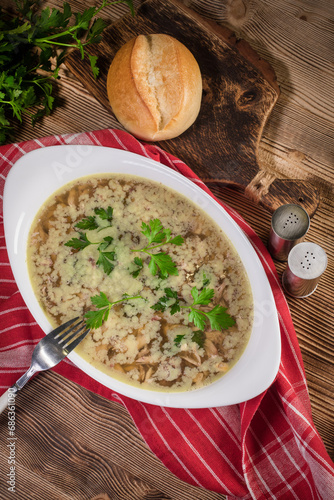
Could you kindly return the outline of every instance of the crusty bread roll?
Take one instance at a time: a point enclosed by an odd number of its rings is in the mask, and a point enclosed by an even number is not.
[[[150,141],[155,141],[168,139],[178,136],[194,123],[200,109],[202,90],[202,81],[199,67],[194,57],[186,47],[173,37],[163,34],[154,34],[150,35],[140,35],[126,43],[117,53],[111,64],[108,74],[107,83],[108,97],[115,116],[126,129],[138,138]]]

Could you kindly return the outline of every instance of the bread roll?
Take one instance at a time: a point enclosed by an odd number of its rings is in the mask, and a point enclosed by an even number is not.
[[[154,141],[169,139],[178,136],[194,123],[200,109],[202,90],[202,81],[199,66],[190,51],[181,43],[173,37],[163,34],[154,34],[150,35],[140,35],[126,43],[117,53],[111,64],[108,74],[107,83],[108,97],[113,111],[117,119],[130,133],[143,140]]]

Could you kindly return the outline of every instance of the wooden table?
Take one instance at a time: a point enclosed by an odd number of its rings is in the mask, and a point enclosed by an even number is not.
[[[334,381],[333,355],[334,350],[333,311],[333,221],[334,199],[333,141],[334,103],[333,31],[334,5],[326,0],[278,0],[274,2],[267,0],[192,0],[185,3],[204,17],[230,27],[240,37],[248,41],[257,52],[274,67],[281,90],[281,95],[265,127],[259,149],[260,166],[280,177],[310,181],[320,191],[320,205],[312,220],[307,240],[320,244],[328,254],[329,264],[316,292],[305,300],[287,297],[303,357],[315,424],[330,455],[334,459],[334,420],[333,403]],[[153,456],[146,446],[123,407],[93,394],[51,372],[37,376],[17,398],[16,432],[19,442],[17,492],[15,498],[24,500],[89,499],[101,494],[98,498],[201,500],[218,499],[224,496],[195,488],[178,480]],[[25,121],[15,132],[17,142],[48,135],[86,131],[110,127],[121,128],[113,116],[102,107],[65,68],[58,86],[58,95],[64,104],[33,129]],[[222,198],[240,213],[266,243],[268,237],[271,215],[241,194],[226,188]],[[115,19],[126,11],[121,5],[107,10],[103,15],[107,20]],[[7,474],[6,450],[0,447],[0,474]],[[0,418],[1,444],[6,440],[6,415]],[[82,10],[89,2],[82,0],[69,1],[74,10]],[[0,499],[9,499],[8,492],[1,479]],[[286,265],[276,264],[280,277]],[[62,2],[55,0],[46,3],[58,7]]]

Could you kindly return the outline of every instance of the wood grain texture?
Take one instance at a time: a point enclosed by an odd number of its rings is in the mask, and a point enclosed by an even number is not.
[[[65,63],[78,78],[101,103],[107,109],[111,110],[106,92],[106,79],[110,63],[118,49],[129,40],[139,34],[163,32],[175,37],[189,48],[199,63],[203,80],[203,95],[200,113],[194,124],[180,136],[170,140],[157,142],[163,149],[183,159],[205,182],[218,181],[220,185],[229,185],[241,190],[271,211],[275,210],[281,203],[281,197],[277,195],[280,191],[284,192],[284,197],[287,202],[302,204],[312,217],[317,207],[319,200],[317,190],[306,182],[301,184],[297,181],[289,181],[288,189],[284,181],[260,171],[257,156],[258,146],[264,125],[279,95],[279,91],[274,72],[268,63],[261,59],[245,41],[236,39],[231,31],[205,20],[175,0],[162,1],[156,0],[148,0],[140,6],[134,18],[128,15],[107,29],[100,44],[89,48],[91,55],[99,56],[100,77],[95,81],[89,70],[89,62],[81,62],[78,53],[73,51]]]
[[[204,17],[214,18],[216,22],[226,25],[255,49],[257,53],[273,66],[280,86],[281,95],[268,120],[264,129],[259,149],[259,158],[261,166],[274,171],[282,177],[307,179],[326,195],[333,195],[332,177],[334,152],[333,148],[334,124],[334,86],[333,71],[334,47],[333,40],[334,4],[325,0],[316,1],[281,0],[274,2],[267,0],[225,0],[220,3],[220,8],[214,8],[215,1],[192,0],[188,5]]]
[[[126,410],[119,404],[107,400],[82,388],[52,372],[45,372],[34,378],[16,398],[16,452],[17,464],[15,500],[90,500],[99,495],[104,494],[104,499],[119,500],[222,500],[224,496],[188,485],[172,475],[150,451],[139,434]],[[7,424],[7,413],[0,415],[0,499],[5,500],[10,498],[4,479],[8,472],[6,443],[8,435]]]
[[[334,200],[322,199],[319,207],[311,223],[306,240],[318,243],[326,251],[328,258],[328,266],[318,285],[316,292],[309,297],[302,299],[286,296],[301,350],[309,392],[314,423],[322,438],[330,456],[334,461],[334,403],[333,399],[334,385],[334,321],[333,298],[334,268],[334,251],[333,226]],[[224,201],[237,210],[253,228],[261,238],[264,243],[268,242],[271,216],[262,208],[251,202],[243,196],[226,188],[221,197]],[[280,280],[285,267],[285,263],[275,262]]]

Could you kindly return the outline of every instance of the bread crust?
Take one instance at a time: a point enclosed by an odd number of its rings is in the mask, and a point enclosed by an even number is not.
[[[113,111],[117,119],[127,130],[140,139],[151,141],[166,140],[177,136],[184,132],[196,119],[200,109],[202,92],[202,81],[199,67],[193,55],[184,45],[174,38],[164,34],[154,34],[152,35],[140,35],[123,45],[114,58],[109,69],[107,81],[107,87],[108,97]]]

